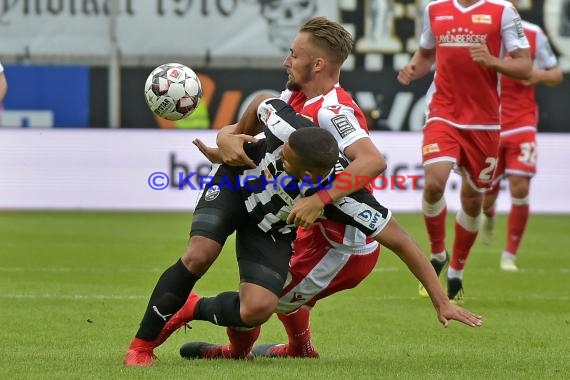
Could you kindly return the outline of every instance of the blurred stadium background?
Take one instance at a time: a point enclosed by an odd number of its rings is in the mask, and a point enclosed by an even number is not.
[[[0,312],[0,325],[9,332],[0,354],[9,364],[0,369],[0,378],[119,378],[133,375],[120,367],[120,361],[158,274],[182,253],[197,192],[179,183],[190,172],[206,174],[210,166],[190,142],[196,137],[213,144],[217,129],[236,120],[247,103],[259,90],[281,91],[287,77],[281,65],[300,22],[319,14],[342,22],[355,38],[355,49],[343,69],[341,81],[367,113],[374,141],[388,158],[387,187],[374,194],[397,213],[404,212],[404,225],[427,248],[420,212],[421,179],[415,187],[410,177],[422,174],[420,151],[423,97],[431,80],[429,76],[404,88],[397,83],[396,74],[416,48],[425,0],[33,0],[0,1],[0,57],[10,89],[0,109],[0,287],[8,312]],[[558,88],[539,87],[539,169],[531,190],[531,211],[548,215],[532,217],[521,251],[521,273],[512,277],[498,273],[498,261],[505,221],[500,222],[497,241],[490,249],[477,246],[473,255],[470,306],[490,316],[491,324],[481,333],[454,328],[443,339],[429,306],[415,298],[415,283],[402,265],[385,254],[376,273],[361,289],[323,303],[323,311],[315,314],[316,339],[327,361],[304,366],[313,378],[386,378],[525,377],[564,378],[570,370],[563,354],[570,351],[567,337],[570,311],[568,293],[570,262],[567,256],[570,204],[567,193],[570,168],[566,162],[570,149],[570,0],[521,0],[521,17],[541,26],[548,34],[566,77]],[[189,118],[176,123],[157,118],[148,110],[143,95],[144,80],[153,68],[168,61],[184,63],[199,73],[204,93],[201,108]],[[197,364],[204,378],[221,378],[259,371],[261,377],[280,378],[283,374],[264,365],[232,364]],[[231,245],[217,271],[199,290],[209,294],[237,286]],[[175,360],[176,346],[173,342],[162,366],[147,376],[184,377],[188,367]],[[158,171],[168,176],[168,184],[162,192],[149,188],[149,177]],[[458,176],[451,179],[448,205],[452,211],[458,206]],[[392,189],[390,179],[397,175],[407,176],[406,189]],[[302,369],[293,362],[279,365],[290,373],[304,376]],[[498,210],[508,211],[510,197],[503,189]],[[30,371],[30,353],[44,365]],[[199,337],[221,340],[224,332],[216,331]],[[122,211],[185,211],[178,213],[126,213]],[[274,323],[270,337],[280,337]],[[79,335],[91,344],[78,343]]]
[[[192,210],[197,191],[177,191],[178,175],[189,171],[206,172],[208,165],[190,142],[196,135],[212,142],[215,130],[236,120],[251,97],[261,90],[281,91],[287,77],[282,62],[300,23],[314,15],[324,15],[341,22],[354,34],[355,48],[345,65],[341,81],[369,116],[369,125],[375,141],[388,158],[388,175],[421,176],[419,133],[423,123],[424,96],[431,79],[429,75],[406,88],[398,84],[395,75],[416,48],[425,0],[337,0],[284,1],[258,0],[194,1],[164,0],[140,1],[131,0],[93,1],[28,0],[0,2],[0,60],[4,65],[9,88],[0,117],[0,182],[0,209],[125,209]],[[569,144],[570,96],[570,8],[568,0],[529,1],[521,0],[522,17],[543,26],[559,56],[566,79],[560,87],[537,89],[540,108],[539,169],[531,195],[531,204],[535,212],[570,212],[565,193],[570,170],[564,163]],[[159,64],[179,61],[199,72],[204,94],[200,107],[189,118],[174,122],[155,117],[147,108],[143,95],[143,85],[149,72]],[[407,189],[382,192],[383,201],[397,211],[419,211],[419,193],[408,180]],[[165,191],[152,191],[145,183],[152,172],[162,172],[174,177]],[[499,210],[506,211],[510,202],[506,195],[499,198]],[[457,197],[451,196],[450,209],[457,209]],[[452,191],[458,190],[456,177],[449,185]]]

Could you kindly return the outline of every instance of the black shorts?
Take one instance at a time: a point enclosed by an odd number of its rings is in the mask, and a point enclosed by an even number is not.
[[[248,222],[248,216],[243,198],[242,191],[236,185],[239,168],[236,168],[223,165],[214,165],[209,175],[214,178],[209,183],[205,185],[199,197],[194,213],[190,232],[190,236],[203,236],[224,245],[228,236],[235,232],[239,225]]]
[[[236,252],[240,274],[240,281],[257,284],[280,296],[287,276],[290,258],[292,254],[292,244],[296,233],[272,235],[261,230],[253,219],[248,215],[244,200],[244,196],[236,181],[242,168],[231,167],[223,165],[215,165],[209,175],[214,178],[204,188],[200,196],[194,213],[190,236],[203,236],[224,245],[226,238],[236,231]]]
[[[289,263],[292,252],[292,245],[295,238],[295,232],[283,235],[273,235],[263,232],[254,223],[246,223],[242,227],[238,228],[236,238],[236,247],[238,264],[240,272],[240,281],[259,285],[271,291],[279,297],[281,296],[282,290],[286,280],[289,267]]]

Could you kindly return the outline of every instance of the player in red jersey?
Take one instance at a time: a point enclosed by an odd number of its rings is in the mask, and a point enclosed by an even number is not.
[[[511,3],[500,1],[476,0],[442,0],[431,2],[426,6],[419,50],[414,55],[408,64],[401,69],[397,80],[404,85],[427,74],[435,62],[434,78],[427,94],[427,118],[423,131],[423,144],[422,149],[425,178],[422,208],[430,242],[432,264],[439,276],[449,260],[445,245],[445,223],[447,211],[444,192],[451,171],[454,167],[462,175],[461,207],[456,216],[452,255],[447,275],[448,297],[458,302],[463,296],[463,272],[468,255],[477,235],[484,193],[490,186],[497,163],[500,125],[498,79],[500,74],[520,79],[529,79],[532,67],[529,55],[529,44],[524,34],[519,14]],[[508,52],[511,59],[503,59],[504,51]]]
[[[530,79],[524,81],[516,80],[506,77],[501,77],[501,126],[499,156],[499,163],[494,176],[493,186],[490,191],[486,193],[483,205],[484,215],[482,227],[482,236],[485,243],[489,244],[493,236],[495,209],[495,202],[498,195],[500,181],[505,175],[508,179],[511,199],[511,209],[509,213],[506,244],[501,256],[500,269],[507,271],[518,271],[515,260],[520,242],[524,234],[529,215],[529,193],[530,181],[536,172],[536,132],[538,121],[538,107],[535,97],[535,84],[544,84],[548,86],[557,86],[563,79],[563,75],[558,65],[557,59],[550,46],[548,39],[540,27],[528,22],[522,21],[524,32],[530,44],[530,52],[531,58],[535,64]],[[518,1],[510,0],[517,7]]]

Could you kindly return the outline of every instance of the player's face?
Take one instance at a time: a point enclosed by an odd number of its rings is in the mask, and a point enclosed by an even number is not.
[[[288,142],[285,142],[282,150],[280,154],[284,169],[286,173],[298,179],[301,179],[308,174],[302,164],[301,160],[294,150],[290,146]]]
[[[289,75],[286,85],[287,89],[294,91],[301,91],[304,85],[310,81],[312,77],[311,69],[313,58],[313,54],[311,54],[311,46],[308,33],[298,33],[291,46],[289,54],[283,62],[283,66],[286,68]]]
[[[324,177],[329,174],[329,170],[322,172],[316,172],[304,166],[302,160],[298,155],[290,146],[286,141],[280,154],[284,169],[287,174],[294,177],[299,180],[303,179],[308,178],[311,182],[316,183],[318,179]]]

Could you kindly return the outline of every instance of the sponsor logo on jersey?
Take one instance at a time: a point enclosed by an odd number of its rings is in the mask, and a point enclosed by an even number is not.
[[[424,155],[426,155],[432,153],[436,153],[440,151],[440,149],[438,143],[432,143],[434,144],[430,144],[423,146],[422,150]]]
[[[374,230],[378,227],[383,219],[380,214],[375,210],[369,207],[370,206],[363,205],[357,215],[356,218],[363,222],[369,229]]]
[[[467,28],[460,27],[449,30],[445,33],[437,36],[437,41],[438,45],[442,46],[453,47],[463,47],[470,46],[478,44],[486,44],[487,34],[476,34],[471,30]]]
[[[524,28],[522,24],[520,16],[518,16],[514,18],[513,21],[514,22],[517,34],[517,37],[520,39],[525,38]]]
[[[207,201],[211,201],[217,198],[218,197],[220,193],[220,189],[218,185],[214,185],[206,191],[204,198]]]
[[[435,21],[451,21],[455,18],[454,17],[453,15],[445,15],[441,16],[437,16],[435,17]]]
[[[477,15],[472,15],[472,22],[475,23],[491,24],[492,23],[492,19],[491,15],[483,15],[475,14]]]
[[[331,120],[336,129],[342,138],[346,137],[347,136],[351,133],[356,131],[356,128],[353,126],[345,115],[340,115],[333,117]]]

